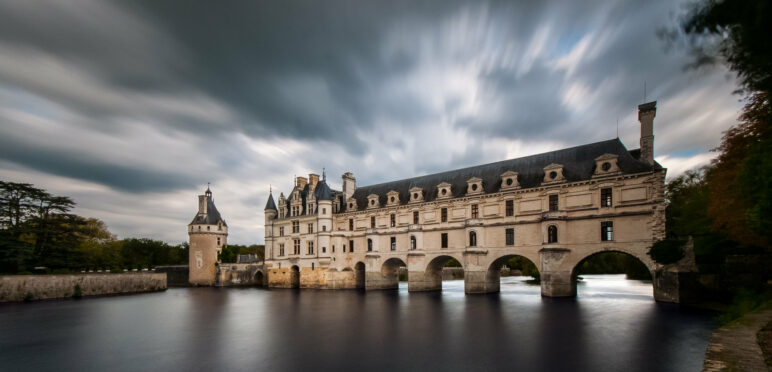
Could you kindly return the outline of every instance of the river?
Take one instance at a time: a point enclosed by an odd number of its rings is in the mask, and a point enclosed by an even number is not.
[[[9,304],[0,304],[0,371],[121,370],[156,371],[327,371],[464,371],[475,370],[568,371],[699,371],[714,324],[712,314],[653,301],[651,282],[628,280],[622,275],[584,275],[574,299],[541,298],[538,285],[527,284],[523,277],[503,277],[500,294],[464,295],[462,281],[444,281],[442,292],[408,293],[404,282],[399,290],[377,291],[268,290],[256,288],[173,288],[163,292],[124,296]]]

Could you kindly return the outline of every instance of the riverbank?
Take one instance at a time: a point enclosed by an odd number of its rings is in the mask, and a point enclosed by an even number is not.
[[[0,302],[13,302],[74,297],[106,295],[160,291],[167,290],[167,279],[165,273],[143,272],[132,272],[128,273],[99,273],[48,275],[14,275],[0,276]]]
[[[766,305],[733,321],[718,329],[714,332],[707,349],[702,372],[727,371],[761,371],[772,370],[772,333],[772,303],[768,302]]]

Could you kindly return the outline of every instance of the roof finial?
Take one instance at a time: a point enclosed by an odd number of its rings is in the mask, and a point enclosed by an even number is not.
[[[272,192],[272,187],[269,183],[269,194],[273,193]]]
[[[323,181],[326,181],[326,176],[325,169],[323,166],[323,173],[322,177]]]

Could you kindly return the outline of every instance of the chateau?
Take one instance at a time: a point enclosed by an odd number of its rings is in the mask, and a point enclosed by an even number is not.
[[[656,101],[638,106],[641,128],[640,149],[627,150],[618,138],[541,154],[368,186],[358,186],[352,173],[343,173],[341,190],[331,190],[324,176],[297,177],[292,192],[279,194],[278,203],[270,193],[265,208],[265,282],[269,287],[334,289],[343,288],[385,289],[398,287],[398,267],[407,266],[409,291],[441,290],[441,269],[452,257],[463,265],[466,293],[483,293],[499,291],[499,271],[509,257],[522,256],[532,261],[540,271],[542,294],[546,296],[572,296],[576,294],[575,269],[584,259],[599,252],[616,251],[630,254],[642,261],[654,275],[659,266],[647,255],[648,248],[665,234],[664,186],[666,170],[655,162],[653,155],[653,122],[656,112]],[[655,277],[655,297],[666,301],[668,294],[661,293]]]

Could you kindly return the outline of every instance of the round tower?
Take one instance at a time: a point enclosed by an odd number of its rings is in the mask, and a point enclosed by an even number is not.
[[[228,228],[226,223],[216,209],[209,186],[203,195],[198,195],[198,212],[188,227],[188,231],[190,243],[189,252],[189,282],[193,285],[214,285],[216,272],[216,265],[218,261],[218,255],[221,251],[223,246],[227,244]]]
[[[269,260],[273,259],[273,223],[277,216],[278,211],[272,195],[272,191],[269,190],[269,196],[266,205],[264,209],[265,225],[264,233],[265,235],[265,243],[264,252],[265,260]]]

